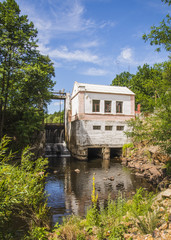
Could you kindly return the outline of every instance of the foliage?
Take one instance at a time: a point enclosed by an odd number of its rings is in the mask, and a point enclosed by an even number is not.
[[[136,192],[136,193],[133,197],[133,198],[130,208],[132,213],[137,215],[138,216],[146,215],[149,211],[153,211],[152,210],[151,208],[154,196],[152,193],[150,193],[146,192],[143,188],[139,188]]]
[[[114,78],[111,85],[116,86],[125,86],[129,88],[131,88],[131,80],[134,75],[129,73],[130,72],[125,72],[121,73]]]
[[[98,196],[98,194],[96,194],[95,189],[95,177],[93,174],[93,188],[91,197],[92,203],[92,208],[90,208],[87,212],[86,220],[87,220],[88,225],[94,226],[98,226],[99,222],[99,216],[100,218],[97,206]]]
[[[8,135],[15,136],[16,140],[21,143],[21,145],[26,146],[30,141],[31,136],[37,131],[41,130],[41,127],[44,115],[44,109],[51,96],[49,90],[51,90],[54,84],[51,79],[54,75],[54,68],[52,63],[48,56],[41,55],[37,48],[38,48],[37,41],[37,31],[34,27],[33,23],[29,21],[27,15],[20,15],[20,10],[18,5],[15,0],[7,0],[0,3],[0,137],[8,133]]]
[[[133,198],[133,199],[130,205],[131,213],[135,218],[136,223],[138,228],[145,234],[151,233],[154,231],[158,224],[160,217],[158,209],[152,209],[152,204],[154,199],[154,195],[152,193],[148,193],[142,188],[141,188],[137,190],[137,191]]]
[[[157,112],[144,118],[136,118],[135,120],[131,119],[128,123],[129,127],[133,128],[131,132],[126,132],[127,137],[131,137],[133,142],[136,143],[156,145],[159,145],[166,153],[170,154],[171,152],[171,140],[170,142],[171,136],[171,124],[169,118],[170,120],[170,113],[168,114],[167,112],[163,112],[163,116],[160,111],[157,111]]]
[[[112,82],[112,85],[125,86],[132,90],[135,94],[136,105],[141,103],[141,111],[146,112],[153,112],[156,107],[162,102],[165,97],[166,93],[170,87],[170,78],[167,76],[171,75],[169,70],[171,61],[170,61],[160,64],[156,64],[152,67],[151,68],[148,64],[144,64],[141,68],[141,66],[139,66],[135,75],[130,74],[124,72],[119,75],[116,76]]]
[[[64,109],[63,111],[59,112],[61,111],[55,112],[52,114],[46,114],[45,118],[45,122],[48,123],[64,123]]]
[[[171,22],[171,18],[169,14],[167,14],[165,20],[164,18],[158,27],[154,26],[151,27],[151,32],[149,34],[145,34],[143,35],[143,39],[146,41],[150,40],[150,44],[153,45],[159,45],[159,46],[156,50],[156,51],[160,51],[161,49],[161,44],[165,49],[167,51],[171,51],[171,30],[170,26]],[[162,0],[162,2],[168,3],[169,7],[171,5],[171,1],[169,0]]]
[[[127,149],[129,148],[133,148],[134,147],[133,143],[126,143],[128,144],[124,144],[122,148],[122,152],[123,156],[126,156],[127,154]]]
[[[24,240],[48,240],[48,233],[46,228],[44,227],[32,227],[31,231],[29,231],[29,235],[27,236],[25,236]]]
[[[33,225],[34,227],[34,234],[39,233],[44,230],[40,230],[41,227],[46,227],[48,222],[47,219],[47,211],[46,200],[44,192],[44,182],[45,176],[44,172],[47,164],[47,160],[41,158],[35,159],[33,154],[29,152],[29,148],[23,151],[21,162],[21,165],[16,166],[9,163],[12,157],[11,153],[7,154],[8,150],[7,145],[9,142],[9,138],[5,137],[1,140],[0,149],[0,203],[1,201],[0,210],[0,239],[9,239],[9,235],[17,237],[20,231],[16,229],[15,224],[16,220],[23,224],[27,230],[33,233]]]
[[[93,206],[94,205],[97,205],[98,196],[99,195],[95,193],[95,177],[93,174],[93,188],[91,197],[92,201]]]
[[[58,225],[51,240],[60,239],[68,239],[72,240],[83,239],[97,239],[101,240],[104,239],[119,240],[125,239],[124,235],[130,231],[129,227],[138,229],[144,233],[152,233],[158,225],[160,221],[161,217],[156,207],[152,206],[154,199],[154,194],[146,192],[142,187],[136,191],[136,193],[131,200],[126,200],[120,192],[115,200],[113,200],[109,197],[106,207],[99,209],[95,208],[96,204],[93,204],[91,208],[87,211],[86,218],[82,219],[80,217],[74,216],[65,219],[61,226]]]

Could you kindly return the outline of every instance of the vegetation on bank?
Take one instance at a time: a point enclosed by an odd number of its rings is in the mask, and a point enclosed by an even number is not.
[[[47,159],[39,158],[35,160],[34,154],[30,152],[28,147],[23,150],[21,160],[18,164],[13,162],[15,155],[10,151],[8,147],[10,140],[8,137],[4,137],[0,143],[0,239],[5,240],[19,239],[23,239],[25,234],[28,236],[24,239],[43,239],[35,236],[41,233],[44,229],[44,228],[48,229],[48,215],[47,217],[48,209],[46,203],[46,197],[44,191],[44,181],[46,176],[45,171],[48,163]]]
[[[133,234],[136,238],[133,239],[143,239],[145,238],[137,238],[143,236],[147,234],[154,234],[155,229],[159,227],[163,224],[169,224],[169,219],[168,214],[169,206],[165,208],[160,209],[158,203],[156,203],[155,196],[153,193],[149,193],[142,188],[138,189],[136,193],[132,199],[126,200],[120,192],[115,200],[111,200],[109,196],[109,198],[106,207],[102,208],[99,208],[98,203],[98,197],[95,192],[95,186],[93,180],[92,201],[92,205],[87,212],[85,218],[81,218],[77,216],[72,216],[65,218],[61,226],[56,224],[53,234],[47,236],[48,239],[53,240],[65,240],[63,239],[72,240],[87,240],[85,239],[104,240],[104,239],[113,240],[132,239]]]
[[[168,224],[169,218],[167,206],[161,210],[155,200],[155,194],[146,192],[143,188],[138,189],[132,199],[126,200],[122,193],[119,193],[115,201],[109,198],[105,207],[99,207],[98,200],[98,196],[95,189],[95,179],[93,176],[92,198],[92,205],[88,210],[85,217],[81,218],[77,216],[66,217],[61,225],[57,223],[53,230],[49,229],[48,212],[46,201],[47,197],[44,192],[44,182],[46,175],[47,160],[42,158],[35,159],[34,155],[30,152],[28,147],[23,151],[21,161],[17,164],[12,161],[15,155],[7,148],[10,141],[9,137],[4,137],[0,144],[0,203],[0,238],[6,240],[20,239],[27,240],[50,240],[65,239],[69,240],[104,239],[125,239],[125,236],[129,236],[134,230],[134,234],[152,234],[156,228],[165,223]],[[19,221],[19,227],[15,225]],[[132,239],[131,237],[126,239]]]

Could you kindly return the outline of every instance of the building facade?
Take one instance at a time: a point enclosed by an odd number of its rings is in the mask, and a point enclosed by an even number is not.
[[[71,110],[69,124],[68,145],[71,152],[73,156],[81,160],[87,160],[89,152],[95,149],[100,149],[103,158],[106,159],[110,158],[111,149],[117,149],[122,147],[128,140],[124,132],[128,130],[127,122],[125,121],[135,117],[135,94],[126,87],[113,86],[86,84],[75,82],[74,85],[73,90],[70,101],[71,105]]]

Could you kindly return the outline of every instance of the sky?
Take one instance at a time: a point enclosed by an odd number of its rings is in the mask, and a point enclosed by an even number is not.
[[[151,46],[149,42],[145,43],[141,36],[145,33],[149,33],[152,25],[158,26],[162,20],[171,9],[159,0],[63,0],[16,0],[21,10],[21,14],[27,14],[29,20],[33,22],[38,31],[38,40],[39,49],[41,53],[49,56],[54,64],[55,70],[55,76],[53,79],[56,83],[53,91],[58,91],[63,89],[67,92],[72,93],[72,89],[75,81],[85,83],[110,85],[117,74],[126,71],[135,74],[138,66],[142,66],[146,63],[150,65],[168,60],[168,54],[164,49],[159,53],[155,52],[155,47]],[[53,101],[48,108],[48,114],[59,110],[60,101]]]

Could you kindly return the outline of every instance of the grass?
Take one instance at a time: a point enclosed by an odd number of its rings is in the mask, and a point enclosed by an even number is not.
[[[147,193],[143,188],[138,189],[134,197],[130,200],[126,200],[120,192],[116,200],[111,200],[109,196],[107,207],[99,209],[97,202],[97,198],[93,198],[96,196],[95,191],[95,186],[93,183],[92,200],[92,207],[88,210],[85,218],[81,218],[76,216],[71,216],[64,220],[63,224],[57,227],[54,231],[54,235],[49,239],[54,240],[58,239],[77,240],[89,240],[93,239],[102,240],[106,239],[111,240],[120,240],[124,239],[124,234],[129,233],[130,229],[136,229],[144,234],[152,233],[158,225],[161,217],[157,209],[152,207],[153,201],[155,195],[151,193]]]

